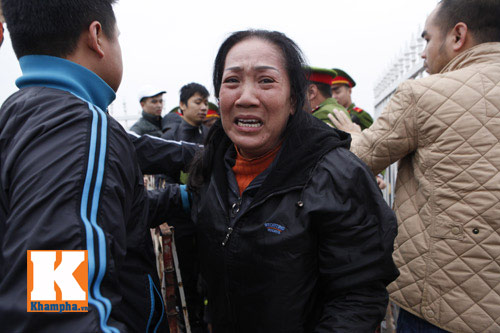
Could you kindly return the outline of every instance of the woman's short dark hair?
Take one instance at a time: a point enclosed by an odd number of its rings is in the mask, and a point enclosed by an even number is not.
[[[104,33],[107,37],[113,36],[116,21],[112,6],[116,0],[2,0],[2,8],[17,58],[27,55],[48,55],[60,57],[64,57],[72,53],[76,48],[81,33],[94,21],[100,22]]]
[[[500,42],[500,0],[442,0],[439,4],[439,9],[436,16],[436,21],[445,35],[458,23],[462,22],[466,24],[477,43]]]
[[[187,105],[188,100],[194,95],[198,92],[200,94],[202,98],[206,98],[210,95],[208,91],[203,85],[193,82],[183,86],[180,90],[180,101]]]
[[[219,95],[226,58],[228,53],[233,46],[242,41],[251,38],[258,38],[269,42],[277,47],[282,53],[285,68],[287,72],[290,83],[290,88],[292,103],[295,107],[296,111],[301,111],[305,102],[306,90],[308,85],[305,67],[305,60],[302,52],[295,42],[282,33],[277,31],[257,30],[246,30],[232,33],[222,44],[215,59],[213,75],[213,81],[215,93],[215,97],[219,99]]]

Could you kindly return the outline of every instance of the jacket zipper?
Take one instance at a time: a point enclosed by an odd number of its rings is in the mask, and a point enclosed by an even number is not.
[[[272,193],[265,197],[263,199],[256,203],[250,206],[245,213],[256,207],[264,202],[273,196],[282,194],[298,188],[302,188],[304,186],[296,186],[298,187],[294,187],[290,188],[277,192]],[[222,245],[224,248],[227,244],[234,229],[231,225],[227,229],[225,237],[222,243]],[[231,213],[235,215],[239,212],[241,203],[241,198],[239,198],[237,203],[232,204]]]
[[[229,240],[231,234],[233,230],[233,228],[232,227],[228,227],[227,232],[225,238],[222,243],[222,245],[224,248]]]
[[[235,319],[235,312],[232,306],[231,300],[229,292],[229,281],[228,277],[229,273],[228,271],[227,254],[226,250],[225,245],[227,242],[233,229],[232,227],[228,227],[228,232],[226,235],[225,239],[222,244],[223,248],[222,250],[223,252],[224,258],[223,263],[224,261],[224,272],[225,270],[224,276],[225,292],[226,300],[228,305],[232,320],[233,322]],[[226,221],[230,225],[230,221],[228,217]],[[234,328],[236,333],[236,327],[232,327]]]
[[[235,312],[231,304],[229,292],[228,273],[228,269],[226,247],[230,239],[232,233],[234,229],[234,225],[232,226],[229,218],[228,217],[228,212],[226,212],[226,221],[228,226],[225,237],[221,244],[223,248],[224,256],[224,268],[225,272],[224,276],[224,280],[226,292],[225,294],[228,306],[231,312],[232,318],[235,319]],[[258,202],[252,205],[248,208],[247,212],[264,202],[274,195],[279,195],[290,191],[298,188],[302,188],[304,186],[296,186],[277,192],[272,193],[267,196]],[[230,214],[234,217],[239,212],[242,200],[240,196],[235,204],[232,205]],[[219,193],[216,191],[219,201],[222,202]],[[236,333],[238,331],[237,326],[234,327]],[[222,207],[224,212],[224,207]],[[233,323],[236,325],[236,322]]]
[[[241,197],[238,197],[237,202],[233,203],[233,204],[231,208],[231,218],[235,218],[238,213],[240,210],[242,200]],[[233,226],[231,226],[231,223],[229,219],[229,221],[227,230],[226,235],[222,243],[222,246],[225,247],[233,231]]]
[[[235,313],[233,307],[232,307],[229,293],[228,272],[227,255],[225,247],[228,241],[233,230],[234,229],[230,226],[229,213],[226,209],[219,192],[216,186],[215,188],[216,196],[220,206],[226,217],[226,222],[228,226],[227,232],[224,241],[222,242],[223,250],[222,248],[223,253],[224,275],[224,279],[225,291],[226,289],[225,295],[227,302],[232,318],[235,318]],[[213,174],[211,181],[215,181]]]

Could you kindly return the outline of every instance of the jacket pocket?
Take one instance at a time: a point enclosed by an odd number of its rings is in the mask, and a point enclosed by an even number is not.
[[[462,240],[464,237],[463,233],[464,233],[462,224],[451,221],[445,217],[441,216],[437,216],[433,225],[430,233],[431,237],[445,239]]]

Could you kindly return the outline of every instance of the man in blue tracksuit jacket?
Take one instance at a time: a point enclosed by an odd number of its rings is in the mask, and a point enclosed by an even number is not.
[[[0,110],[0,330],[7,332],[168,332],[149,229],[180,213],[180,203],[186,200],[183,190],[175,184],[160,192],[145,192],[134,148],[126,132],[105,110],[115,97],[122,75],[121,55],[115,18],[112,7],[113,0],[59,1],[29,0],[2,0],[2,6],[15,51],[24,74],[15,83],[21,89],[7,99]],[[43,313],[27,312],[27,250],[88,250],[88,312],[58,313]]]

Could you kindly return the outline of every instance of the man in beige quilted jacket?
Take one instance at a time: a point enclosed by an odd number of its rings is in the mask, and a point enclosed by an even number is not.
[[[428,43],[422,54],[427,71],[433,75],[401,84],[384,111],[372,126],[361,133],[342,113],[336,113],[335,125],[352,133],[352,150],[377,174],[394,162],[399,161],[394,207],[399,225],[395,246],[394,259],[401,273],[400,277],[388,287],[392,301],[402,308],[397,327],[399,332],[500,332],[500,0],[442,0],[429,16],[422,36]]]

